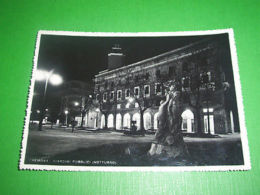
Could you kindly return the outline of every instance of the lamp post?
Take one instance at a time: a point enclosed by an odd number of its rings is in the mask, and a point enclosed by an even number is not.
[[[65,124],[67,127],[67,123],[68,121],[67,122],[68,118],[68,112],[69,114],[68,110],[65,110],[64,112],[66,117],[65,120]]]
[[[45,81],[45,85],[44,89],[43,100],[40,115],[40,119],[38,129],[40,132],[42,129],[42,124],[45,112],[46,96],[46,95],[48,84],[50,81],[52,85],[60,85],[62,83],[62,79],[60,75],[56,74],[53,74],[54,70],[53,68],[51,71],[37,70],[36,73],[36,80],[41,81]]]

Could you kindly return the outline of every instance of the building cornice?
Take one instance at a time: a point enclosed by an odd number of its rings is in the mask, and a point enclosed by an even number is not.
[[[189,44],[179,48],[172,50],[156,56],[142,60],[138,62],[127,65],[113,70],[105,70],[98,73],[100,74],[95,75],[95,79],[96,78],[107,75],[127,69],[140,65],[141,65],[148,62],[153,61],[159,58],[176,53],[181,51],[192,47],[196,45],[201,44],[207,41],[208,41],[208,39],[204,39],[204,40]],[[179,59],[189,56],[194,53],[197,53],[195,52],[189,52],[189,54],[184,54],[170,59],[170,60],[168,59],[164,61],[157,63],[151,65],[143,68],[144,69],[150,68],[153,67],[164,64],[165,63]]]

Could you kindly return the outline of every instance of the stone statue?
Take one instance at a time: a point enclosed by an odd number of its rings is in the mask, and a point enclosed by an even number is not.
[[[180,91],[177,88],[177,83],[172,83],[169,87],[169,89],[166,95],[166,100],[161,102],[159,109],[158,116],[158,129],[155,135],[155,141],[152,145],[149,151],[149,155],[154,156],[159,155],[163,155],[167,157],[172,157],[174,158],[178,156],[188,154],[187,148],[184,142],[181,130],[182,116],[181,118],[182,104],[180,95]]]

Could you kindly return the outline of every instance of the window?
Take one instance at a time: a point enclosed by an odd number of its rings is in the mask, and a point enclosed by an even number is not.
[[[114,88],[114,82],[111,82],[111,88]]]
[[[149,85],[145,85],[144,88],[145,96],[150,96],[150,86]]]
[[[211,80],[212,77],[211,72],[207,72],[209,82],[211,82],[212,78]]]
[[[96,100],[99,100],[100,96],[98,93],[96,96]]]
[[[121,108],[121,104],[117,104],[117,109],[120,109]]]
[[[169,71],[168,74],[169,76],[173,76],[175,74],[175,70],[174,67],[169,67]]]
[[[190,86],[190,78],[188,77],[184,77],[183,76],[182,81],[183,88],[189,88]]]
[[[138,82],[139,78],[138,76],[135,76],[135,82]]]
[[[107,93],[104,93],[103,96],[103,101],[106,102],[107,100]]]
[[[150,75],[148,74],[150,73],[146,73],[145,78],[147,80],[148,80]]]
[[[159,94],[157,95],[161,94],[162,90],[162,85],[158,83],[156,84],[155,85],[155,94]]]
[[[135,103],[135,108],[138,108],[139,107],[138,103]]]
[[[113,90],[110,94],[110,100],[113,101],[114,99],[114,92]]]
[[[117,100],[121,100],[122,96],[122,90],[118,90],[117,93]]]
[[[200,75],[202,83],[207,83],[211,82],[211,72],[203,72],[205,73],[201,73]]]
[[[213,112],[214,110],[215,109],[211,108],[206,109],[208,108],[203,108],[203,112],[206,113],[209,111],[209,112]]]
[[[125,92],[125,97],[128,98],[130,97],[130,89],[126,89]]]
[[[159,74],[161,74],[160,71],[161,70],[156,70],[156,77],[159,78],[160,78],[161,75]]]
[[[189,72],[189,68],[187,63],[184,63],[183,66],[183,72]]]
[[[135,87],[134,90],[134,95],[137,97],[139,97],[140,92],[140,88],[139,87]]]
[[[130,107],[130,104],[128,102],[125,107],[128,108]]]

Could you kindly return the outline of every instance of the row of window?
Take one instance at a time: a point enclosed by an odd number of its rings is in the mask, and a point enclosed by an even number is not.
[[[144,80],[149,80],[150,76],[150,73],[148,72],[144,75],[137,75],[133,78],[136,83],[140,81],[141,80],[146,79]],[[176,72],[175,67],[169,67],[168,72],[168,76],[172,76],[176,74]],[[110,86],[112,88],[116,87],[115,86],[115,82],[113,81],[109,84],[106,80],[104,87],[107,88]],[[162,76],[161,72],[160,70],[156,70],[155,74],[157,78],[161,78]],[[128,76],[126,79],[126,83],[129,83],[130,79],[131,80]],[[117,84],[117,85],[121,85],[121,80],[119,80]],[[98,86],[98,90],[100,90],[100,86]]]
[[[212,76],[211,72],[207,72],[203,74],[203,73],[200,74],[201,82],[204,83],[211,83],[212,81]],[[103,101],[106,102],[109,98],[112,102],[113,101],[115,97],[115,93],[116,92],[112,91],[108,94],[106,91],[103,95]],[[189,88],[190,86],[190,77],[187,76],[182,78],[182,84],[183,88]],[[155,94],[158,95],[162,95],[162,85],[158,83],[156,84],[155,85]],[[144,95],[145,97],[149,97],[150,95],[150,85],[144,85]],[[140,94],[140,87],[138,86],[136,87],[134,87],[134,96],[138,98],[139,98]],[[116,98],[117,100],[121,100],[123,91],[121,90],[117,90],[116,94]],[[125,92],[125,97],[127,100],[130,96],[130,89],[126,89]],[[99,97],[99,93],[97,96],[97,100]]]
[[[113,101],[115,97],[115,91],[114,91],[109,92],[111,93],[107,92],[104,93],[102,98],[104,102],[108,101],[109,100]],[[155,85],[155,94],[160,95],[161,95],[162,91],[162,87],[161,84],[157,83]],[[144,96],[146,97],[150,97],[150,85],[144,85]],[[133,95],[138,98],[140,97],[140,88],[141,87],[138,86],[134,87],[134,93]],[[123,90],[117,90],[116,93],[116,99],[118,100],[122,100],[123,92]],[[130,89],[125,89],[124,91],[125,95],[125,99],[126,99],[130,98],[131,94],[130,93]],[[99,100],[99,94],[97,94],[96,97],[97,100]]]

